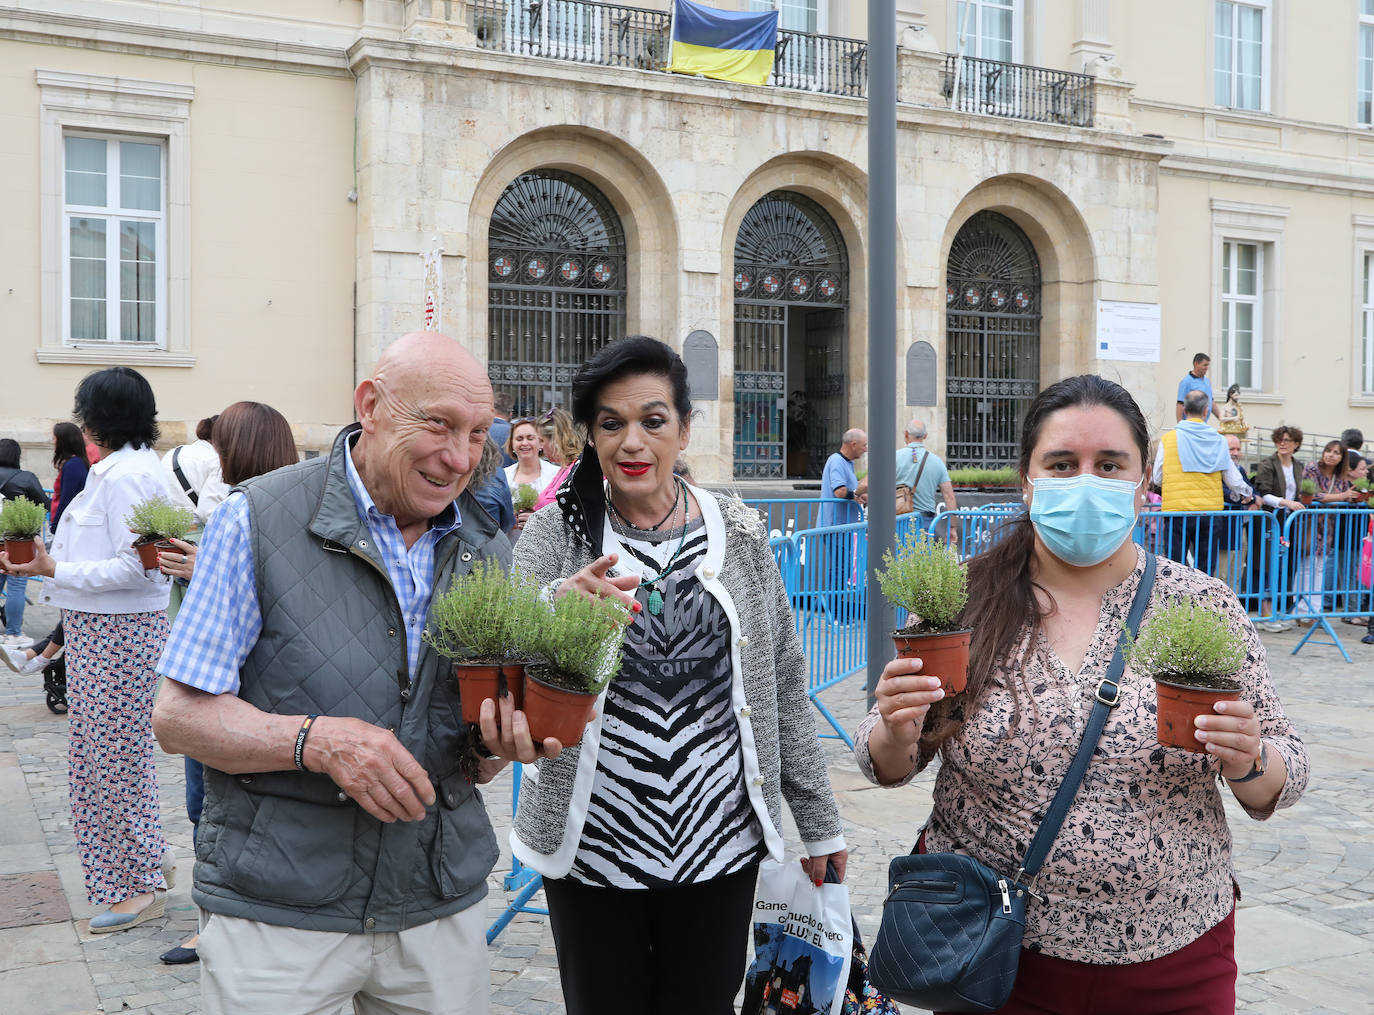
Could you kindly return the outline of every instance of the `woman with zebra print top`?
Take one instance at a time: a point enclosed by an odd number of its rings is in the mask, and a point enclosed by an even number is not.
[[[609,345],[584,365],[573,384],[573,416],[589,435],[579,464],[552,504],[531,517],[514,556],[522,576],[557,594],[618,596],[637,612],[625,641],[621,671],[604,696],[581,744],[541,763],[522,794],[511,845],[517,857],[543,874],[568,1014],[722,1015],[730,1011],[744,971],[755,880],[761,858],[782,858],[781,800],[786,797],[808,851],[807,869],[819,881],[830,858],[842,874],[847,854],[806,691],[806,671],[781,579],[758,515],[736,500],[713,495],[674,477],[673,464],[688,442],[691,410],[684,364],[665,344],[639,336]]]

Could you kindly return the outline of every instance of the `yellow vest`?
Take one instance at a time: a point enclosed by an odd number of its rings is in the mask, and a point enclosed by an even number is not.
[[[1219,511],[1224,509],[1222,481],[1220,472],[1202,473],[1184,471],[1177,450],[1177,431],[1170,429],[1160,437],[1163,450],[1162,511]]]

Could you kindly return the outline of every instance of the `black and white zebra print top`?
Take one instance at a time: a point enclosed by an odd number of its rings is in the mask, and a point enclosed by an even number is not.
[[[641,587],[636,595],[643,609],[627,632],[622,667],[605,700],[600,750],[585,825],[569,877],[587,884],[631,889],[701,882],[738,871],[764,857],[763,835],[745,789],[740,734],[731,706],[730,630],[723,608],[702,586],[694,571],[707,546],[705,529],[699,518],[692,523],[673,571],[656,584],[665,602],[660,616],[648,611],[649,588]],[[657,574],[677,550],[684,531],[647,532],[615,526],[625,548]]]

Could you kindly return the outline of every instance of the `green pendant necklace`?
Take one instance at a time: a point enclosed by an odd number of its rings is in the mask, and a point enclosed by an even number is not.
[[[653,577],[641,579],[638,588],[649,588],[648,607],[649,613],[656,617],[662,614],[664,606],[664,597],[656,585],[672,571],[685,546],[688,533],[688,518],[689,510],[684,509],[683,532],[678,546],[662,571]],[[681,479],[677,480],[678,494],[669,517],[676,512],[678,500],[685,500]],[[617,515],[621,514],[611,505]]]

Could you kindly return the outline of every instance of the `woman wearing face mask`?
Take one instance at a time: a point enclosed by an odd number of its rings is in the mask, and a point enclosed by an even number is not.
[[[967,691],[944,699],[936,676],[922,673],[920,659],[889,662],[877,688],[877,704],[855,735],[855,755],[867,777],[882,785],[903,785],[939,754],[933,809],[917,848],[966,853],[1007,876],[1014,873],[1072,759],[1144,570],[1146,554],[1130,537],[1143,497],[1149,435],[1139,408],[1123,387],[1088,374],[1056,383],[1037,395],[1026,416],[1018,462],[1028,509],[1004,540],[971,561],[965,625],[974,629]],[[1044,900],[1030,902],[1017,982],[1003,1013],[1083,1012],[1140,1015],[1174,1012],[1213,1015],[1235,1011],[1234,886],[1223,792],[1231,793],[1252,818],[1263,819],[1296,801],[1307,784],[1308,758],[1272,687],[1263,647],[1234,593],[1218,579],[1160,557],[1142,628],[1161,605],[1180,599],[1220,612],[1248,648],[1240,701],[1217,703],[1214,714],[1197,719],[1201,755],[1156,743],[1154,685],[1127,667],[1120,677],[1120,695],[1038,881]]]

